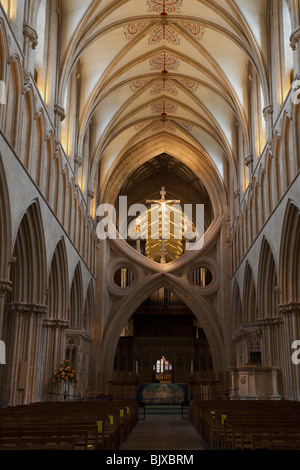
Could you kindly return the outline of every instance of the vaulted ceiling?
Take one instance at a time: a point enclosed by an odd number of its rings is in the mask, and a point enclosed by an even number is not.
[[[241,131],[245,153],[249,144],[249,62],[257,73],[261,83],[263,100],[268,103],[266,16],[268,0],[63,0],[61,4],[62,10],[62,25],[60,98],[62,102],[72,72],[79,71],[80,81],[78,120],[78,152],[82,150],[86,131],[90,128],[90,176],[93,181],[101,164],[101,183],[122,155],[146,140],[151,141],[159,136],[174,137],[185,145],[196,149],[209,160],[226,187],[228,175],[235,181],[239,164],[237,160],[238,149],[237,126]]]

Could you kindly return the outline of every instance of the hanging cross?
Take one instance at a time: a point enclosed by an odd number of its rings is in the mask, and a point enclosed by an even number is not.
[[[146,200],[147,205],[148,204],[157,204],[161,205],[162,211],[162,219],[164,219],[165,211],[165,205],[168,204],[180,204],[181,200],[166,200],[166,192],[165,187],[162,187],[160,192],[161,198],[158,200]],[[162,237],[161,244],[162,249],[161,264],[163,264],[166,262],[165,251],[166,253],[165,245],[165,241],[163,235]]]
[[[161,197],[160,200],[148,200],[145,202],[149,204],[151,203],[158,204],[162,203],[171,204],[180,204],[181,201],[179,200],[166,200],[165,198],[166,196],[166,192],[165,187],[162,187],[160,193]]]

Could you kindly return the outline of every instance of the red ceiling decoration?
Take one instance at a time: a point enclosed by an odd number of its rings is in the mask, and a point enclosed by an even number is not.
[[[163,116],[165,116],[168,114],[176,114],[177,110],[177,106],[164,100],[162,101],[157,103],[151,106],[152,112],[155,113],[159,113]]]
[[[195,81],[187,79],[179,79],[182,84],[183,84],[192,91],[196,92],[199,86]]]
[[[182,123],[181,121],[181,125],[187,129],[190,130],[192,130],[194,126],[193,125],[193,124],[183,121]]]
[[[181,23],[181,26],[188,32],[192,35],[198,40],[200,41],[205,33],[205,28],[195,23]]]
[[[151,70],[161,71],[163,73],[167,73],[170,71],[177,71],[180,65],[180,61],[175,57],[165,53],[161,53],[151,58],[149,62]]]
[[[171,27],[167,25],[162,25],[157,27],[156,27],[152,33],[150,35],[148,42],[150,45],[154,45],[158,43],[163,40],[167,41],[171,44],[175,46],[180,44],[180,38],[177,32]]]
[[[134,125],[135,130],[140,130],[144,127],[150,122],[148,121],[143,121],[141,122],[140,122],[136,124],[135,123],[135,127]]]
[[[140,80],[135,80],[135,81],[131,83],[130,87],[133,92],[137,91],[138,90],[143,86],[147,84],[150,81],[146,79],[142,79]]]
[[[126,39],[130,40],[138,33],[144,29],[147,25],[147,23],[138,23],[136,24],[129,24],[125,26],[124,27],[123,29]]]
[[[165,92],[171,95],[178,95],[178,91],[176,86],[171,82],[167,80],[163,79],[155,83],[152,88],[150,93],[153,95],[156,95],[162,92]]]
[[[169,130],[175,132],[176,132],[176,128],[171,123],[166,120],[161,120],[152,128],[152,132],[153,131],[164,129]]]
[[[183,1],[184,0],[147,0],[146,4],[148,5],[148,12],[153,13],[158,13],[163,16],[165,16],[169,14],[180,13],[181,13],[181,9]]]

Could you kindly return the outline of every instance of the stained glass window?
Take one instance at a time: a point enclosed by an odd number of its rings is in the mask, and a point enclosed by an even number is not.
[[[164,356],[163,355],[161,359],[156,361],[156,365],[153,366],[153,370],[157,371],[155,372],[158,373],[162,373],[165,371],[170,371],[172,370],[172,366],[170,362],[166,360]]]

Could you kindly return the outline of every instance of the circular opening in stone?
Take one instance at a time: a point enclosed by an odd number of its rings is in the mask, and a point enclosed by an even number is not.
[[[192,280],[193,284],[200,287],[206,287],[210,285],[212,281],[212,274],[210,270],[207,268],[202,267],[198,268],[193,271]]]
[[[122,288],[126,288],[130,286],[132,283],[134,279],[134,275],[133,271],[126,267],[121,267],[123,268],[118,269],[115,274],[114,277],[114,281],[117,286]]]

